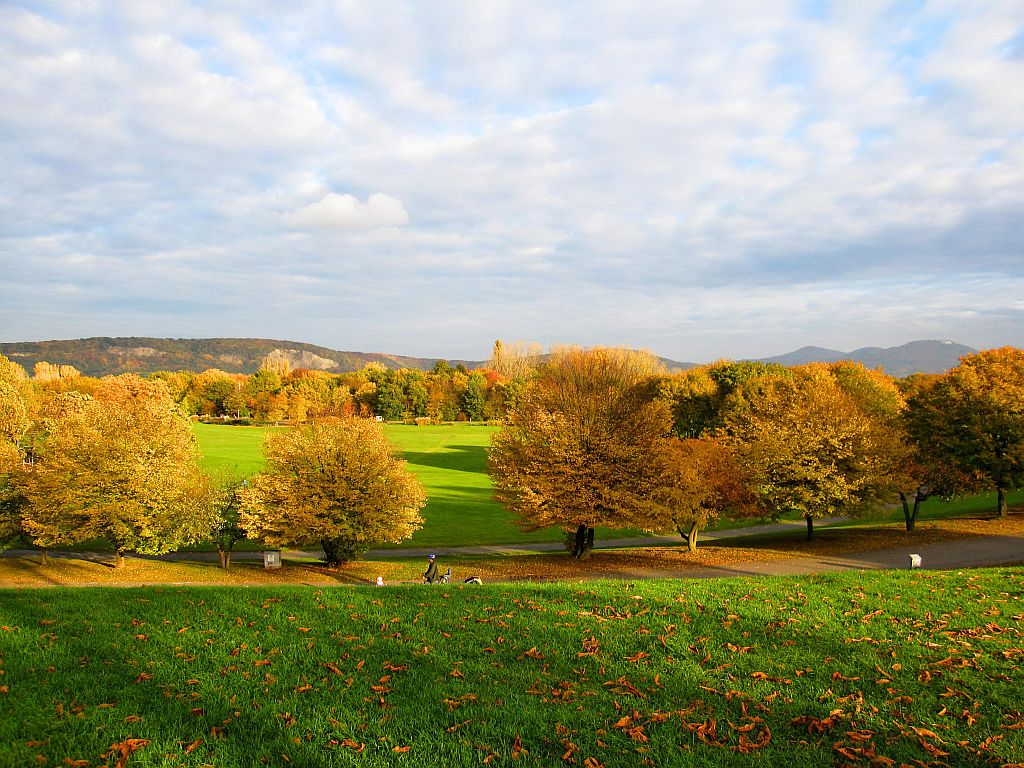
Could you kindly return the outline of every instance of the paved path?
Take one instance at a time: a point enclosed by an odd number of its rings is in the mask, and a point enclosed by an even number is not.
[[[804,575],[832,571],[861,570],[910,569],[910,554],[919,554],[921,569],[939,570],[1019,564],[1024,563],[1024,536],[983,536],[968,539],[918,546],[909,546],[851,554],[847,556],[828,556],[739,563],[688,571],[684,576],[694,578],[713,578],[735,576],[770,575]]]
[[[760,575],[803,575],[832,571],[896,569],[910,569],[910,554],[919,554],[923,569],[952,569],[1017,564],[1024,564],[1024,535],[1016,536],[979,536],[966,539],[920,546],[911,545],[839,556],[801,557],[767,561],[745,562],[698,569],[682,569],[672,572],[609,572],[604,575],[610,578],[672,577],[683,578],[715,578]],[[564,547],[559,543],[534,543],[532,544],[449,548],[372,550],[369,555],[381,557],[424,557],[430,551],[440,556],[462,554],[498,555],[508,553],[559,551]],[[803,520],[792,523],[781,523],[702,533],[702,542],[785,531],[804,530]],[[598,541],[597,548],[613,548],[633,546],[681,545],[681,537],[645,537]],[[322,551],[283,550],[282,558],[291,561],[322,561]],[[76,552],[52,552],[49,556],[109,561],[110,553]],[[179,560],[218,560],[217,552],[200,553],[174,553],[160,558]],[[238,552],[233,555],[234,560],[262,561],[262,552]],[[31,550],[13,550],[3,553],[8,556],[37,557],[39,552]],[[843,518],[816,521],[816,528],[840,522]]]

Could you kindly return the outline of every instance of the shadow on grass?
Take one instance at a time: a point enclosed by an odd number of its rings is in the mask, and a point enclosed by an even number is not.
[[[443,450],[430,452],[416,451],[403,451],[402,456],[412,465],[427,466],[458,471],[486,473],[487,465],[487,457],[486,448],[482,446],[464,445],[446,445]]]

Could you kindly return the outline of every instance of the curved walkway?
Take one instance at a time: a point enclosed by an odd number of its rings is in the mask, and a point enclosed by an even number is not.
[[[911,554],[919,556],[921,568],[934,570],[1024,564],[1024,534],[1019,535],[979,536],[941,543],[867,551],[843,556],[798,557],[772,560],[724,564],[719,566],[645,574],[652,577],[693,578],[718,578],[736,576],[776,575],[804,575],[829,571],[903,569],[911,568]],[[446,547],[427,549],[377,549],[366,553],[371,557],[420,558],[431,552],[440,555],[484,555],[499,556],[503,554],[559,551],[565,548],[559,542],[466,547]],[[707,543],[718,540],[804,529],[803,520],[791,523],[778,523],[702,533],[700,542]],[[681,536],[661,536],[617,539],[598,541],[595,549],[673,545],[681,545]],[[218,560],[217,552],[180,552],[151,558],[134,554],[130,557],[173,560]],[[282,550],[282,559],[293,561],[321,561],[321,550]],[[107,561],[111,557],[109,552],[54,552],[48,556]],[[263,553],[250,551],[233,553],[233,560],[262,561]],[[2,556],[21,557],[39,555],[36,550],[9,550]],[[816,528],[843,522],[844,517],[816,521]],[[608,572],[607,577],[641,578],[645,575],[639,573],[619,574]]]

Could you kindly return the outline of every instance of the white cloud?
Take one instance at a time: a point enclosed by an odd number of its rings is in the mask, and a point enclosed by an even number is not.
[[[174,1],[104,7],[64,0],[39,4],[15,2],[0,6],[0,272],[12,282],[0,312],[0,338],[54,337],[78,332],[227,335],[235,329],[311,340],[338,347],[483,357],[496,336],[591,343],[629,341],[681,359],[754,353],[755,339],[788,324],[787,341],[840,347],[888,343],[883,334],[909,328],[977,345],[987,321],[1001,342],[1024,339],[1015,290],[1024,274],[1024,60],[1007,52],[1020,27],[1019,0],[992,0],[971,4],[826,3],[813,18],[788,0],[556,4],[522,0],[465,5],[397,0],[385,9],[364,0],[324,0],[295,4]],[[51,277],[63,268],[82,292],[67,316],[41,310]],[[270,319],[248,315],[269,280],[283,290]],[[970,337],[958,338],[956,321],[942,327],[943,305],[960,319],[977,306]],[[192,297],[186,320],[166,292],[178,278]],[[459,303],[458,332],[445,320]],[[924,296],[944,297],[921,314]]]
[[[354,196],[347,194],[342,195],[331,192],[318,201],[296,211],[285,214],[283,218],[290,227],[350,231],[402,226],[409,222],[409,217],[401,201],[393,196],[382,193],[370,194],[365,203],[361,202]]]

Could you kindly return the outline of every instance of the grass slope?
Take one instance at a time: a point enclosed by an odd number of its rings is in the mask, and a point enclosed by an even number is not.
[[[0,766],[240,766],[267,765],[344,766],[558,765],[597,766],[787,766],[1013,765],[1024,757],[1024,720],[1019,693],[1019,662],[1024,653],[1024,568],[969,572],[868,573],[692,583],[669,581],[467,587],[61,589],[0,592]]]

